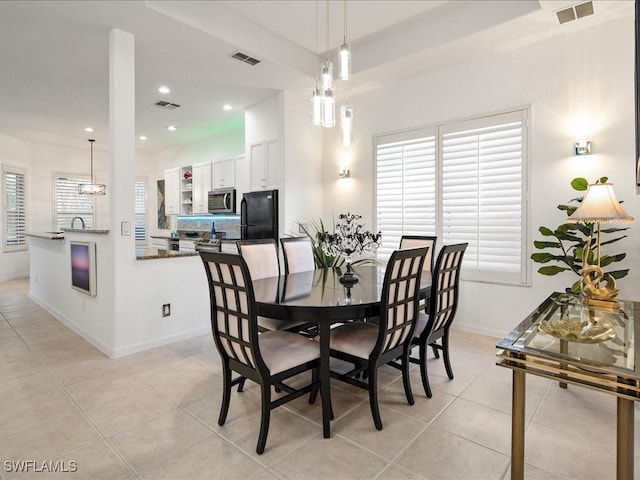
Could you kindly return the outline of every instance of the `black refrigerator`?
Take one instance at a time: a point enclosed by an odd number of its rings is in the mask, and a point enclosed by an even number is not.
[[[241,203],[241,239],[267,239],[272,238],[278,241],[278,190],[269,190],[267,191],[257,191],[244,193]]]

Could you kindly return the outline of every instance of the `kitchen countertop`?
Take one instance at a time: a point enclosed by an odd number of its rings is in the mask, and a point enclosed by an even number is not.
[[[64,233],[62,232],[57,231],[55,232],[43,232],[25,233],[25,236],[43,239],[54,240],[64,240]]]
[[[102,234],[108,234],[110,230],[100,229],[80,229],[70,228],[66,228],[65,227],[64,232],[77,233],[81,233]]]
[[[185,251],[165,250],[159,249],[152,247],[146,247],[142,248],[136,248],[136,260],[143,260],[163,258],[170,258],[190,256],[196,256],[200,254],[195,251]]]

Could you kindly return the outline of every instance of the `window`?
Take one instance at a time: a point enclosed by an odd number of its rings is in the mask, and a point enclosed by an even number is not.
[[[26,227],[26,172],[21,169],[5,166],[3,170],[3,221],[2,225],[3,231],[3,251],[7,252],[24,250],[28,249],[25,235]]]
[[[55,223],[54,230],[61,230],[65,228],[71,228],[72,220],[76,217],[81,218],[84,223],[85,228],[94,228],[94,211],[95,203],[94,196],[90,195],[82,195],[77,192],[80,184],[88,183],[90,180],[89,176],[80,175],[55,174],[55,203],[54,208],[55,214],[54,219]],[[81,228],[82,222],[75,220],[73,228]]]
[[[376,192],[377,227],[382,231],[384,246],[378,252],[384,259],[396,248],[402,234],[437,234],[439,245],[464,242],[469,242],[463,264],[463,279],[514,284],[527,284],[526,225],[526,169],[527,109],[397,134],[377,136],[376,141],[377,185]]]
[[[146,243],[147,239],[147,217],[146,213],[147,203],[147,186],[146,179],[138,178],[135,182],[135,239],[136,243]]]

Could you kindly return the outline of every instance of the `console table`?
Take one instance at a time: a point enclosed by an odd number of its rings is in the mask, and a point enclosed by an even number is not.
[[[498,365],[513,370],[512,409],[511,479],[524,479],[525,399],[526,373],[558,380],[560,387],[566,388],[568,384],[577,385],[617,396],[617,480],[632,480],[634,473],[634,401],[640,401],[640,368],[635,361],[637,350],[635,339],[639,322],[634,322],[636,316],[640,319],[640,302],[618,301],[618,308],[604,309],[585,305],[579,295],[553,293],[506,337],[497,346]]]

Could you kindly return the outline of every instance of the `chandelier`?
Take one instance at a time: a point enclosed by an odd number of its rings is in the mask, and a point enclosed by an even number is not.
[[[311,97],[311,105],[312,121],[314,125],[329,128],[334,127],[336,122],[335,113],[335,97],[333,85],[333,63],[328,59],[329,41],[329,1],[326,0],[326,28],[325,49],[327,53],[327,58],[320,66],[319,76],[316,78]],[[347,4],[344,0],[344,31],[343,42],[339,50],[339,63],[340,67],[339,78],[345,82],[349,80],[351,65],[350,47],[347,43]],[[341,142],[343,146],[351,146],[353,110],[347,103],[345,94],[345,105],[341,106],[340,110]],[[318,50],[318,4],[316,0],[316,55]]]
[[[78,190],[78,194],[93,195],[105,195],[106,191],[106,186],[103,184],[97,184],[94,182],[93,167],[93,143],[96,141],[93,139],[89,139],[91,147],[91,153],[90,180],[90,184],[80,184]]]

